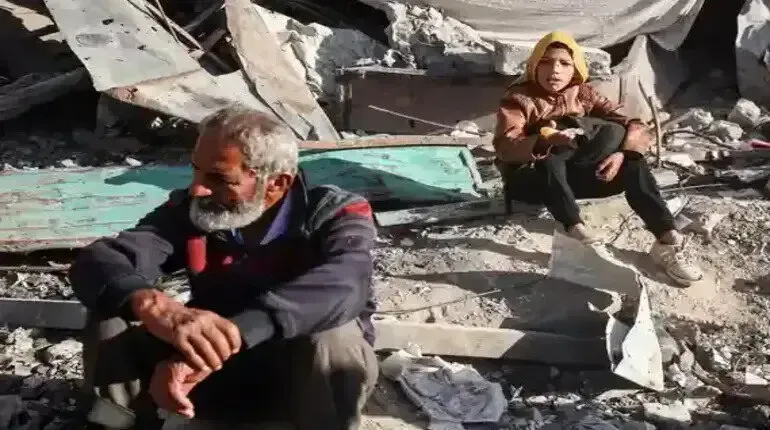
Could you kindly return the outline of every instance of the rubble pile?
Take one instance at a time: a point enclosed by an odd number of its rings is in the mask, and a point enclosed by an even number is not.
[[[116,2],[86,11],[99,24],[82,30],[82,16],[51,0],[51,25],[62,44],[70,43],[70,64],[62,70],[15,74],[0,67],[0,140],[0,178],[54,172],[63,184],[71,174],[113,166],[140,173],[144,167],[179,165],[188,159],[195,123],[212,110],[235,101],[277,115],[317,153],[353,148],[365,155],[347,164],[376,160],[388,174],[345,170],[335,176],[363,178],[380,188],[371,195],[381,227],[375,258],[374,284],[382,316],[402,322],[522,331],[578,344],[596,339],[605,350],[605,326],[583,338],[565,329],[597,329],[576,313],[611,314],[595,298],[572,300],[560,290],[545,291],[534,281],[548,274],[552,264],[553,220],[542,208],[523,209],[502,217],[499,202],[501,184],[488,143],[494,100],[485,96],[478,113],[471,98],[487,91],[497,97],[512,76],[521,75],[532,42],[488,39],[468,24],[435,7],[393,2],[382,3],[389,23],[380,42],[355,28],[334,28],[271,11],[264,6],[238,0],[193,2],[166,11]],[[405,397],[407,383],[433,384],[456,378],[450,397],[463,397],[463,408],[485,396],[495,405],[481,412],[498,412],[497,428],[614,430],[689,428],[723,430],[770,427],[770,324],[765,317],[770,306],[769,240],[770,218],[770,113],[767,106],[737,95],[721,71],[711,71],[687,92],[700,93],[704,84],[716,93],[705,103],[673,103],[659,111],[660,151],[649,155],[666,198],[682,202],[676,221],[687,236],[687,252],[710,272],[706,283],[678,290],[647,263],[645,252],[653,240],[619,197],[583,203],[587,223],[610,239],[606,254],[623,266],[634,267],[649,299],[660,355],[646,364],[661,365],[664,386],[647,389],[617,375],[617,363],[577,366],[552,364],[554,352],[547,349],[535,363],[459,354],[455,364],[436,357],[427,360],[445,379],[397,375],[382,380],[368,406],[363,430],[427,428],[429,417],[417,411],[415,397]],[[75,412],[83,376],[81,332],[10,324],[1,310],[17,301],[70,303],[75,299],[65,272],[74,250],[42,258],[15,251],[14,246],[50,244],[24,236],[29,229],[52,231],[51,244],[73,223],[50,218],[51,206],[93,195],[42,195],[50,184],[37,182],[22,191],[0,192],[0,217],[11,212],[19,221],[10,228],[2,224],[0,277],[0,428],[23,430],[81,428]],[[440,193],[434,206],[389,201],[383,198],[408,181],[428,189],[425,166],[446,164],[447,183],[460,176],[466,201],[447,199],[458,186]],[[343,117],[357,104],[359,119],[371,114],[368,104],[351,98],[350,92],[363,93],[404,130],[423,122],[441,131],[423,136],[381,136],[378,130],[352,130]],[[56,114],[35,109],[77,91],[103,94],[97,103],[68,100],[61,113],[76,105],[88,114],[57,128],[45,127]],[[443,160],[419,156],[407,178],[393,179],[397,148],[454,151]],[[610,53],[599,48],[586,48],[591,77],[607,83],[614,78]],[[375,83],[354,92],[341,79],[341,69],[351,69]],[[442,110],[452,122],[393,111],[399,109]],[[184,277],[175,276],[168,291],[183,302],[189,296]],[[128,22],[123,46],[114,40],[118,19]],[[443,99],[463,82],[469,89],[458,97]],[[454,117],[460,107],[468,107],[476,117]],[[633,320],[618,312],[619,323],[632,325]],[[468,211],[475,220],[455,221]],[[476,411],[488,424],[495,418]]]

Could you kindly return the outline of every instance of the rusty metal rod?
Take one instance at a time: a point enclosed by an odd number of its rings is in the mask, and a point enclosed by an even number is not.
[[[420,118],[405,114],[400,113],[380,107],[372,105],[367,106],[371,109],[386,113],[394,116],[419,122],[430,125],[450,130],[456,130],[455,126],[451,126],[444,124]],[[462,131],[479,136],[484,136],[484,133],[463,130]]]

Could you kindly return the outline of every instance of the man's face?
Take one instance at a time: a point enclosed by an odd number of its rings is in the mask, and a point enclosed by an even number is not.
[[[194,175],[189,191],[193,199],[190,209],[190,216],[193,223],[199,228],[207,232],[240,228],[253,223],[263,214],[266,208],[266,179],[253,170],[245,167],[243,157],[237,145],[223,139],[215,132],[210,132],[200,135],[192,156]]]
[[[536,71],[537,83],[548,92],[555,93],[560,91],[567,87],[573,79],[575,74],[575,67],[571,52],[565,48],[552,46],[548,48],[542,58],[538,63]]]

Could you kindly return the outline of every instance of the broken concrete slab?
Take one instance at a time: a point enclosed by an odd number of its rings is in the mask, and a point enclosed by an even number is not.
[[[550,333],[483,327],[471,327],[449,324],[438,324],[401,321],[393,319],[375,319],[374,324],[376,336],[375,350],[395,350],[406,349],[412,344],[417,345],[424,354],[532,361],[553,364],[567,364],[597,366],[606,365],[607,359],[603,341],[599,338],[580,338]]]
[[[739,91],[742,95],[763,105],[770,105],[770,52],[768,48],[770,44],[770,6],[765,0],[746,0],[737,19],[738,30],[735,41],[737,78]]]
[[[692,419],[690,412],[680,401],[666,405],[659,403],[646,403],[643,405],[645,418],[659,425],[678,428],[688,427]]]
[[[391,46],[406,67],[425,69],[431,72],[444,74],[457,72],[471,74],[488,73],[492,71],[492,60],[491,55],[494,49],[490,43],[482,39],[476,31],[466,24],[443,14],[437,8],[405,4],[397,2],[388,2],[380,5],[388,17],[391,24],[385,29]],[[399,64],[387,64],[391,66]]]
[[[345,28],[332,28],[316,23],[306,25],[290,17],[254,5],[259,11],[271,31],[282,41],[281,48],[295,69],[299,71],[314,96],[330,102],[336,99],[336,90],[335,77],[337,69],[353,67],[364,61],[373,61],[383,57],[387,48],[383,45],[357,30]]]
[[[339,135],[308,89],[303,78],[299,75],[282,51],[275,34],[271,33],[258,9],[248,0],[225,0],[228,28],[243,69],[250,81],[255,92],[270,108],[275,114],[285,122],[300,136],[311,139],[338,139]],[[308,126],[311,130],[306,133]]]
[[[744,134],[744,130],[740,125],[730,121],[722,120],[716,120],[710,126],[709,131],[715,136],[727,143],[734,142],[741,139]]]
[[[740,99],[735,105],[731,112],[728,115],[727,120],[735,123],[739,125],[750,129],[756,126],[758,123],[762,114],[761,109],[753,101],[746,99]]]
[[[679,184],[679,178],[678,174],[674,171],[670,169],[661,168],[653,170],[653,175],[659,188],[662,189],[668,188]]]

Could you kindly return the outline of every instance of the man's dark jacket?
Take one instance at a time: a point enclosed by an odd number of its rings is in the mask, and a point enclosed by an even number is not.
[[[262,216],[268,219],[259,243],[242,243],[239,231],[204,233],[194,227],[189,218],[190,199],[185,189],[172,192],[169,201],[149,214],[134,227],[113,238],[103,238],[86,247],[79,255],[70,272],[70,277],[76,296],[90,309],[105,317],[118,316],[133,318],[127,298],[136,289],[151,288],[159,276],[187,268],[193,297],[188,306],[211,310],[233,321],[239,328],[246,346],[251,347],[272,338],[290,338],[329,329],[361,317],[369,341],[374,342],[369,318],[374,310],[371,286],[373,266],[371,253],[376,233],[370,206],[364,198],[331,186],[306,187],[301,173],[288,194]]]

